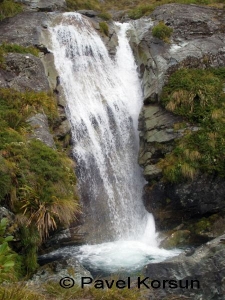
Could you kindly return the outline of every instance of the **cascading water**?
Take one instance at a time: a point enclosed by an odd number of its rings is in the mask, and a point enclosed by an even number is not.
[[[139,267],[152,260],[154,255],[161,258],[172,254],[167,251],[156,248],[156,238],[153,218],[145,209],[141,199],[144,180],[137,162],[138,150],[138,136],[137,127],[138,117],[142,103],[142,92],[132,52],[126,34],[130,24],[116,24],[118,31],[118,46],[115,58],[111,59],[104,44],[99,36],[87,19],[76,13],[65,13],[60,24],[51,28],[52,50],[54,54],[56,66],[68,105],[68,117],[71,123],[74,146],[73,152],[78,166],[79,189],[85,217],[84,227],[89,234],[87,242],[103,244],[88,245],[77,248],[72,247],[63,249],[63,253],[70,253],[74,252],[81,261],[97,268],[101,266],[115,271],[122,267]]]

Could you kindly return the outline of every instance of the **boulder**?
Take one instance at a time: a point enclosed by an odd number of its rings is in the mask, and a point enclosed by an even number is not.
[[[78,261],[77,259],[70,257],[72,258],[65,258],[54,261],[47,264],[39,268],[37,272],[28,283],[28,284],[32,285],[36,284],[35,285],[48,282],[54,282],[59,283],[62,278],[69,277],[73,279],[77,285],[81,286],[81,278],[84,277],[92,277],[89,271],[84,268]]]
[[[225,235],[223,235],[201,246],[194,251],[186,253],[185,252],[176,257],[164,261],[159,263],[153,263],[148,265],[145,270],[145,273],[149,280],[159,280],[163,286],[163,280],[168,280],[165,283],[165,288],[161,288],[149,290],[149,299],[164,299],[165,295],[167,300],[171,294],[175,297],[170,299],[177,299],[178,295],[182,295],[188,297],[185,299],[202,300],[200,299],[215,300],[224,300],[225,288],[225,262],[224,258],[225,254]],[[188,288],[170,288],[168,282],[169,280],[182,281],[182,286],[186,286],[186,279],[188,282]],[[197,280],[199,284],[198,286],[197,282],[193,283],[193,288],[191,288],[191,280]]]
[[[51,134],[49,129],[48,120],[45,114],[43,114],[39,113],[31,117],[27,120],[32,127],[33,129],[33,131],[30,137],[31,138],[33,138],[38,139],[44,143],[48,146],[52,148],[56,148],[52,134]]]
[[[42,91],[49,91],[49,86],[47,78],[45,75],[45,71],[42,63],[40,59],[31,54],[10,53],[6,55],[5,59],[6,69],[0,69],[0,87],[11,88],[19,91],[32,90],[37,92]]]
[[[42,25],[46,26],[48,23],[48,17],[46,13],[42,12],[24,12],[11,18],[7,18],[0,22],[0,43],[4,42],[18,44],[24,46],[31,46],[40,45],[41,30],[46,30]]]

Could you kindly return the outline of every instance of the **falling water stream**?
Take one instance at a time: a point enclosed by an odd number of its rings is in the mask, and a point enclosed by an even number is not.
[[[65,95],[67,102],[67,114],[72,127],[72,136],[74,144],[73,153],[77,163],[77,173],[79,184],[79,191],[84,213],[84,223],[83,227],[87,233],[87,244],[80,247],[69,247],[57,250],[57,253],[74,255],[86,266],[94,270],[100,269],[106,272],[116,272],[120,270],[138,270],[150,261],[160,261],[169,256],[173,256],[177,252],[158,249],[153,216],[146,211],[142,202],[142,190],[145,183],[141,170],[137,163],[138,153],[138,133],[137,128],[138,118],[142,103],[142,93],[134,59],[127,36],[127,31],[131,25],[127,23],[123,24],[116,23],[118,39],[118,45],[115,57],[112,59],[109,55],[105,45],[89,21],[77,13],[65,13],[59,23],[50,29],[52,44],[52,49],[55,59],[55,63]]]

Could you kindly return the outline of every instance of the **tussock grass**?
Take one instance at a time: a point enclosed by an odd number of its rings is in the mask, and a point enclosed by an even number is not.
[[[173,151],[159,162],[159,166],[162,168],[165,180],[172,182],[178,182],[187,179],[193,180],[196,175],[200,172],[204,172],[225,177],[225,95],[223,88],[225,81],[225,68],[220,68],[214,69],[210,68],[205,70],[195,69],[181,69],[172,74],[167,85],[164,88],[161,97],[161,101],[167,110],[171,111],[175,114],[182,116],[187,123],[198,126],[198,130],[193,132],[186,129],[182,138],[176,141]]]
[[[49,283],[45,285],[41,285],[37,292],[37,287],[31,286],[26,286],[24,282],[20,284],[10,285],[4,285],[0,286],[0,300],[71,300],[76,299],[99,300],[140,300],[145,299],[140,291],[134,288],[130,289],[120,289],[116,288],[108,289],[96,289],[93,287],[89,287],[82,289],[80,287],[76,286],[70,289],[64,289],[57,283]]]

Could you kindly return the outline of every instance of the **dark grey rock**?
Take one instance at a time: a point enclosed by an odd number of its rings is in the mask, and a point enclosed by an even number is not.
[[[39,92],[40,91],[49,91],[49,86],[47,78],[45,75],[44,67],[40,59],[31,54],[25,54],[27,55],[16,53],[9,53],[5,58],[6,67],[5,70],[0,69],[0,87],[5,87],[12,88],[19,91],[31,90]]]
[[[161,288],[153,291],[149,293],[150,299],[165,299],[162,297],[167,296],[169,300],[169,294],[184,295],[189,299],[198,300],[204,299],[209,300],[225,300],[225,262],[224,258],[225,254],[225,245],[221,241],[225,236],[225,234],[215,239],[196,249],[192,255],[187,256],[185,252],[176,257],[160,263],[153,263],[148,265],[145,271],[147,276],[151,279],[163,281],[164,280],[182,280],[184,286],[186,281],[197,280],[199,281],[199,288],[197,288],[197,284],[194,285],[194,289],[189,288],[185,289],[180,288],[174,289],[169,288],[167,284],[165,289]]]
[[[171,184],[163,182],[157,182],[151,188],[147,186],[145,188],[145,196],[144,196],[146,208],[153,213],[156,222],[157,228],[162,230],[167,229],[171,229],[185,221],[195,218],[201,218],[205,216],[220,212],[225,211],[225,204],[224,199],[225,189],[224,178],[204,175],[199,175],[192,181],[176,184]]]
[[[99,13],[93,10],[78,10],[77,12],[90,18],[94,18],[94,17],[98,16]]]

